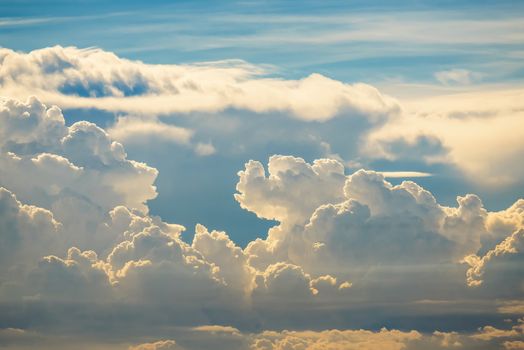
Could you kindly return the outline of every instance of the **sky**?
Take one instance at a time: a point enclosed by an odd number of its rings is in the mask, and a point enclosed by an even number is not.
[[[158,349],[249,349],[253,350],[360,349],[524,349],[524,4],[517,1],[285,1],[0,1],[0,348],[15,349]]]

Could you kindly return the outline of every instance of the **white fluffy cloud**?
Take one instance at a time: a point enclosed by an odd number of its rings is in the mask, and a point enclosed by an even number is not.
[[[112,298],[112,286],[110,281],[106,272],[107,266],[102,261],[98,260],[97,254],[93,251],[86,251],[82,252],[77,248],[69,248],[67,255],[64,259],[52,255],[43,257],[35,268],[30,271],[25,287],[25,293],[30,291],[35,294],[23,295],[27,298],[42,299],[48,302],[68,302],[78,303],[81,299],[83,302],[102,303],[106,302]]]
[[[492,242],[502,242],[493,251],[516,252],[512,245],[516,239],[515,228],[523,227],[519,202],[505,211],[490,213],[484,208],[480,199],[472,194],[457,198],[458,207],[448,207],[438,204],[432,194],[413,182],[405,181],[396,186],[389,184],[380,173],[361,170],[349,176],[344,176],[342,166],[335,161],[317,160],[312,166],[297,158],[274,156],[269,161],[269,177],[260,163],[251,161],[240,175],[237,198],[241,205],[261,217],[280,220],[280,224],[270,229],[267,239],[258,239],[248,244],[246,250],[251,264],[258,269],[271,269],[281,262],[299,266],[303,273],[316,276],[330,274],[358,285],[360,278],[369,278],[377,268],[399,266],[388,273],[398,276],[398,281],[409,282],[402,271],[408,266],[416,266],[428,276],[433,275],[437,266],[454,266],[464,274],[460,283],[464,283],[466,269],[460,266],[461,261],[467,261],[471,266],[467,273],[468,284],[474,286],[473,281],[481,276],[484,263],[488,262],[495,253],[490,251],[481,259],[475,254],[491,249]],[[441,284],[452,283],[442,276]],[[517,277],[515,283],[522,283]]]
[[[239,172],[239,181],[236,188],[239,193],[235,194],[235,198],[240,204],[242,208],[252,211],[261,218],[272,219],[292,224],[306,222],[313,210],[322,204],[341,201],[343,197],[342,189],[344,185],[345,178],[343,165],[336,161],[327,159],[315,161],[311,166],[302,159],[289,156],[272,156],[268,162],[268,177],[263,166],[259,161],[251,161],[246,164],[245,170]]]
[[[364,84],[349,85],[318,74],[313,74],[301,80],[288,80],[260,77],[264,72],[259,68],[240,61],[231,61],[190,65],[152,65],[120,58],[112,53],[97,49],[81,49],[56,46],[26,53],[17,52],[7,49],[0,49],[0,94],[23,98],[30,94],[37,94],[47,102],[58,104],[63,107],[94,108],[112,111],[147,114],[185,113],[198,111],[213,112],[229,108],[244,109],[257,112],[288,112],[300,119],[321,121],[329,119],[344,111],[350,111],[376,118],[398,111],[399,107],[395,100],[382,94],[374,87]]]
[[[203,225],[197,225],[195,235],[192,243],[192,247],[201,253],[205,259],[218,267],[218,273],[226,285],[233,290],[249,293],[253,287],[254,270],[247,264],[248,257],[241,248],[237,246],[230,239],[225,232],[214,231],[210,232]]]
[[[150,226],[139,233],[115,246],[108,258],[112,274],[118,283],[118,288],[122,294],[132,302],[161,304],[170,302],[179,305],[185,305],[191,308],[217,303],[225,287],[225,283],[219,274],[219,269],[209,262],[198,252],[175,236],[166,233],[156,226]],[[210,298],[214,295],[215,299]]]
[[[381,235],[384,228],[383,219],[394,220],[399,217],[406,216],[405,223],[400,222],[404,228],[398,234],[408,234],[404,229],[411,220],[416,226],[417,235],[426,231],[430,235],[444,217],[444,213],[430,193],[410,182],[394,187],[385,181],[382,175],[374,172],[360,171],[349,177],[344,176],[342,165],[336,161],[318,160],[313,167],[319,168],[323,164],[329,164],[335,172],[321,171],[328,181],[312,171],[312,167],[301,159],[274,156],[270,160],[270,176],[266,179],[261,163],[250,162],[246,164],[246,170],[240,173],[240,180],[236,190],[242,191],[235,197],[242,205],[262,217],[277,219],[283,223],[291,222],[296,225],[289,228],[285,225],[272,231],[266,242],[273,249],[281,243],[288,245],[292,249],[305,249],[311,252],[292,253],[291,255],[308,259],[316,253],[329,248],[326,258],[336,256],[334,249],[340,249],[341,255],[347,258],[351,256],[346,250],[352,247],[367,255],[370,248],[363,250],[346,241],[352,234],[356,235],[356,243],[362,239],[373,239],[371,231],[376,231],[375,235]],[[410,239],[401,240],[395,236],[395,220],[389,224],[389,232],[383,232],[384,236],[389,236],[392,242],[398,241],[404,243]],[[271,196],[275,191],[279,196],[285,205],[275,205]],[[279,173],[271,170],[271,164],[280,164]],[[376,229],[371,228],[374,218],[378,220]],[[392,256],[405,257],[410,255],[391,253]],[[271,184],[265,188],[259,185],[266,183]],[[252,199],[249,207],[246,199]],[[299,209],[297,215],[291,211]],[[371,240],[370,244],[379,247],[383,244],[374,245]],[[256,169],[258,176],[252,175]],[[280,215],[265,214],[274,212]],[[355,256],[355,262],[361,260]],[[294,167],[300,163],[301,168]],[[290,159],[294,162],[285,162]],[[445,242],[445,237],[440,238]]]
[[[500,212],[487,212],[478,196],[470,194],[457,198],[457,207],[442,206],[429,191],[410,181],[393,186],[378,172],[360,170],[346,176],[343,164],[336,160],[320,159],[310,164],[300,158],[288,156],[271,156],[267,171],[260,162],[250,160],[239,174],[236,199],[242,207],[261,217],[279,221],[264,237],[251,242],[244,249],[236,245],[225,232],[209,230],[198,224],[191,243],[181,238],[185,228],[148,214],[147,200],[155,197],[156,169],[128,159],[123,146],[102,129],[91,123],[79,122],[67,127],[58,107],[47,107],[34,97],[25,102],[5,98],[0,105],[0,187],[0,225],[0,307],[10,302],[38,327],[58,332],[42,315],[49,317],[49,311],[31,307],[65,303],[76,311],[90,316],[69,325],[74,330],[102,328],[117,317],[123,329],[133,325],[135,339],[142,339],[154,328],[166,339],[169,332],[181,324],[190,326],[193,332],[216,333],[241,347],[248,343],[255,349],[373,348],[408,349],[412,342],[423,341],[434,346],[465,341],[438,333],[425,338],[419,332],[350,330],[265,332],[275,319],[281,319],[281,330],[299,318],[305,329],[331,313],[334,319],[347,319],[347,309],[358,304],[365,310],[379,300],[397,306],[390,298],[397,293],[403,307],[414,307],[421,299],[457,296],[466,299],[475,291],[486,300],[519,300],[522,290],[513,287],[522,283],[522,235],[524,223],[523,200]],[[175,341],[133,342],[145,349],[184,345],[185,338]],[[194,328],[202,325],[219,324],[223,326],[232,322],[238,331],[225,332],[223,328]],[[1,323],[17,325],[18,319],[8,309]],[[508,336],[500,340],[514,347],[518,340]],[[67,322],[77,314],[56,312]],[[479,336],[470,341],[490,342]],[[497,274],[502,268],[512,273]],[[258,330],[251,334],[242,328]],[[19,310],[16,305],[28,305]]]
[[[2,148],[0,174],[3,185],[12,190],[23,199],[29,199],[44,207],[50,207],[58,195],[66,193],[80,197],[106,210],[120,204],[143,210],[148,210],[144,203],[157,195],[153,184],[158,172],[144,164],[126,159],[126,155],[122,145],[110,139],[106,132],[92,123],[78,122],[69,127],[65,126],[63,116],[57,107],[48,108],[34,97],[30,97],[25,103],[10,99],[4,99],[0,104],[0,117],[3,136],[0,142]],[[36,193],[40,194],[40,200],[36,200]]]
[[[494,248],[490,250],[480,257],[477,255],[469,255],[464,258],[464,262],[468,264],[470,267],[467,272],[467,283],[471,286],[477,286],[481,285],[483,281],[482,278],[488,265],[493,264],[493,260],[497,261],[507,255],[512,255],[522,254],[524,251],[524,230],[519,229],[505,239]],[[521,284],[520,281],[513,281],[519,284]],[[520,288],[524,291],[524,287]]]
[[[41,256],[51,253],[59,252],[58,248],[63,244],[63,239],[60,235],[61,224],[55,220],[52,213],[47,210],[33,206],[24,205],[18,201],[14,194],[2,187],[0,187],[0,274],[0,289],[7,288],[9,284],[9,280],[6,276],[13,277],[20,273],[20,269],[25,269],[27,265],[36,264]]]

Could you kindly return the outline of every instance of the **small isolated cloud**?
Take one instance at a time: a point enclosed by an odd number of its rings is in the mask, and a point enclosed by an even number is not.
[[[212,155],[216,153],[216,150],[212,143],[197,143],[195,147],[195,153],[200,156],[207,156]]]
[[[387,171],[385,172],[379,172],[386,178],[410,178],[425,177],[429,177],[433,175],[431,173],[412,171]]]
[[[170,142],[187,145],[190,141],[193,135],[193,131],[189,129],[176,126],[170,124],[166,124],[152,118],[147,119],[129,116],[122,116],[118,118],[117,122],[108,129],[108,132],[114,139],[124,143],[130,142],[134,143],[139,142],[150,142],[155,139],[161,139]]]
[[[192,328],[192,330],[200,332],[219,333],[240,334],[240,332],[237,328],[229,326],[211,325],[202,325],[204,326],[200,326]]]
[[[452,69],[450,70],[435,72],[434,76],[441,84],[446,85],[468,85],[476,82],[480,80],[482,76],[482,74],[464,69]]]
[[[162,340],[150,343],[145,343],[138,345],[129,347],[129,350],[182,350],[182,348],[178,346],[174,340]]]

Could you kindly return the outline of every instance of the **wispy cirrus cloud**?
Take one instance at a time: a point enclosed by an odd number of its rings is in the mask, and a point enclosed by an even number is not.
[[[387,171],[385,172],[379,172],[386,178],[408,178],[427,177],[432,176],[432,174],[424,172],[408,171]]]

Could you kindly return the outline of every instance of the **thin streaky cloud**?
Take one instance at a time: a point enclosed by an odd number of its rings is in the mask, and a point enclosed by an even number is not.
[[[426,177],[433,176],[433,174],[428,173],[424,172],[410,171],[384,171],[379,173],[385,176],[383,177],[390,178],[409,178]]]

